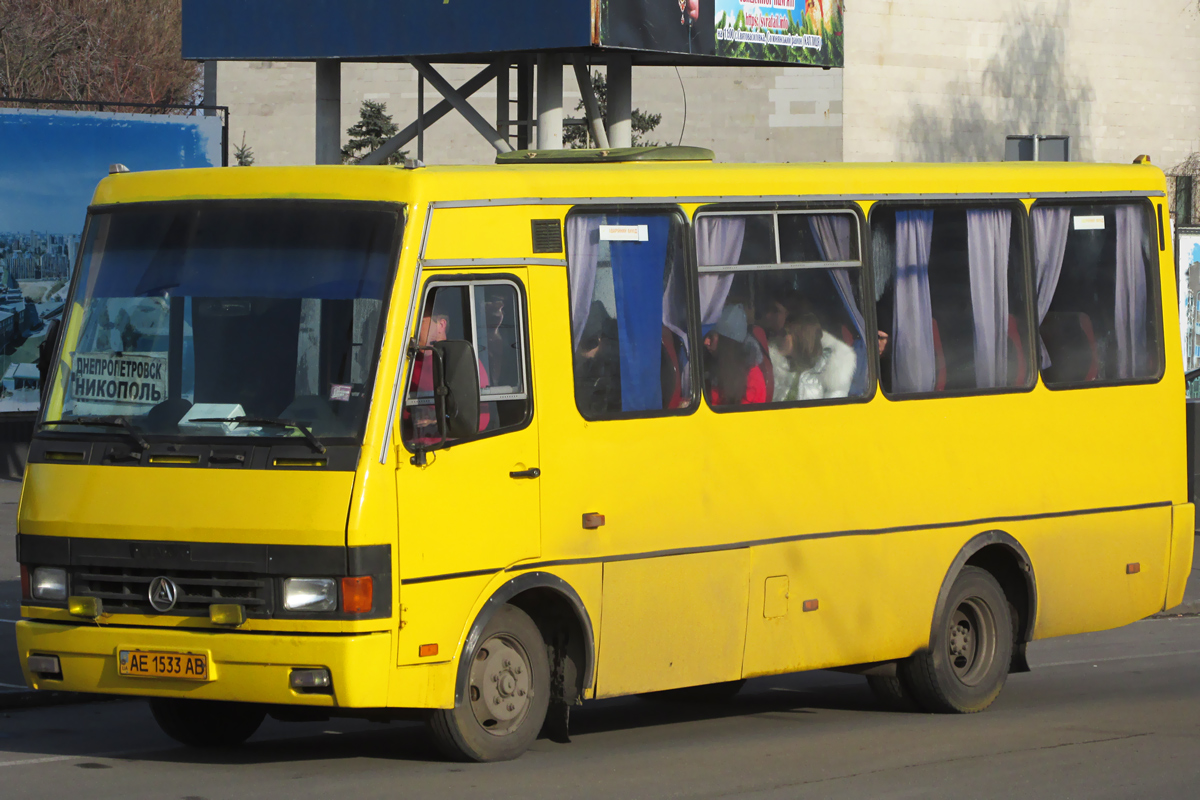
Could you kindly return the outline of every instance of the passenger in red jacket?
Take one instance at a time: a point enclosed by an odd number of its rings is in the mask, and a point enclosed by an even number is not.
[[[704,362],[706,384],[712,406],[767,403],[766,383],[762,370],[757,364],[747,343],[748,325],[745,312],[741,305],[729,305],[723,310],[717,323],[705,334],[704,343],[706,350]]]

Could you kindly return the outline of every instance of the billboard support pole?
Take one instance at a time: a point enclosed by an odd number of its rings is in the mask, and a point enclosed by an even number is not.
[[[597,99],[592,84],[590,72],[582,55],[576,55],[573,59],[573,65],[576,78],[583,100],[588,124],[591,130],[592,135],[600,149],[608,149],[610,146]]]
[[[563,64],[561,55],[550,53],[541,53],[537,57],[537,150],[555,150],[562,149],[563,109]]]
[[[422,77],[432,85],[483,137],[487,139],[499,153],[511,152],[513,148],[459,92],[424,59],[410,58],[410,62]]]
[[[500,63],[496,76],[496,127],[498,132],[505,141],[510,141],[510,68],[508,62]]]
[[[524,54],[518,62],[517,114],[518,118],[517,141],[517,149],[522,150],[529,149],[533,136],[534,120],[533,107],[534,81],[532,57]]]
[[[341,164],[341,130],[340,117],[341,95],[341,80],[340,61],[331,59],[321,59],[316,61],[316,75],[315,164]]]
[[[608,56],[607,77],[607,99],[606,120],[610,145],[614,148],[632,147],[632,129],[631,125],[632,107],[632,57],[625,53],[614,53]]]

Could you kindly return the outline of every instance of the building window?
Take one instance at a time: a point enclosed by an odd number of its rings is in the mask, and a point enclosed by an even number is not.
[[[808,402],[867,396],[868,360],[866,325],[862,314],[860,236],[857,215],[848,211],[777,211],[761,212],[711,212],[698,214],[695,222],[705,391],[710,405],[719,407]]]
[[[600,419],[677,412],[693,407],[691,328],[688,309],[686,223],[680,212],[631,209],[613,211],[573,213],[567,217],[567,243],[576,405],[585,418]]]
[[[1156,274],[1158,253],[1148,204],[1143,203],[1039,204],[1031,212],[1040,339],[1039,359],[1044,382],[1051,387],[1107,383],[1138,382],[1157,378],[1162,372],[1162,343]]]
[[[948,392],[967,393],[1031,386],[1035,375],[1029,361],[1031,339],[1027,317],[1021,206],[925,204],[876,208],[871,217],[875,293],[881,350],[880,382],[885,392],[896,395]]]

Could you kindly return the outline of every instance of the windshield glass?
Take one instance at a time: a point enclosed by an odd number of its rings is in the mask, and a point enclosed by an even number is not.
[[[44,420],[122,417],[146,435],[301,437],[302,430],[265,421],[298,422],[319,437],[361,437],[382,328],[382,318],[395,263],[395,246],[401,223],[397,206],[311,201],[206,202],[134,205],[91,214],[62,350]],[[48,430],[95,434],[103,430],[95,427],[52,426]]]

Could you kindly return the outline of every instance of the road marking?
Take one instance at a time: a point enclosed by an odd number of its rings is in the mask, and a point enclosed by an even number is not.
[[[1200,653],[1200,649],[1183,650],[1164,653],[1152,653],[1133,655],[1055,662],[1042,664],[1034,663],[1029,666],[1034,669],[1073,665],[1094,664],[1098,663],[1140,659],[1157,658]]]

